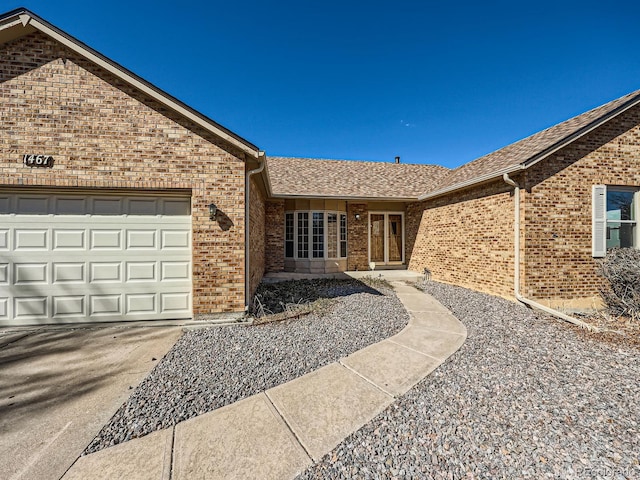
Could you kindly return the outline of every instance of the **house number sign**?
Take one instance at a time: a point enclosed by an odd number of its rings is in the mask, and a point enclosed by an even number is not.
[[[54,163],[53,155],[48,155],[25,154],[23,157],[23,161],[26,166],[31,167],[52,168]]]

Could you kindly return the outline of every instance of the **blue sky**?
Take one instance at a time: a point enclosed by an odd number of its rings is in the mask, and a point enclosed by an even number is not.
[[[262,148],[270,155],[391,161],[398,154],[404,163],[432,163],[455,167],[640,87],[640,1],[439,2],[419,1],[241,1],[95,1],[9,0],[2,11],[23,6]]]

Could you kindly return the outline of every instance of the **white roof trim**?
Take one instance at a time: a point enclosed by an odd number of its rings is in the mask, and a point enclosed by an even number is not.
[[[458,183],[442,189],[426,194],[419,196],[418,199],[420,201],[444,195],[453,191],[464,189],[471,186],[487,182],[496,178],[501,178],[504,173],[510,174],[524,169],[525,167],[519,164],[503,169],[485,174],[463,182]]]
[[[37,29],[109,72],[136,88],[155,100],[161,103],[230,144],[246,153],[253,158],[259,158],[259,150],[247,142],[245,143],[222,129],[217,125],[203,118],[180,102],[173,99],[156,88],[152,87],[149,83],[126,71],[100,54],[87,48],[72,38],[24,10],[19,13],[17,19],[2,25],[1,30],[22,24],[24,28],[28,25]]]
[[[502,177],[505,173],[509,174],[528,169],[576,140],[591,132],[605,123],[640,103],[640,94],[633,99],[596,120],[591,124],[561,140],[547,149],[531,157],[520,164],[513,165],[500,170],[494,171],[466,181],[455,184],[450,186],[418,197],[420,201],[440,196],[458,190],[464,189],[468,187]]]
[[[382,197],[372,196],[368,197],[362,196],[345,196],[341,195],[311,194],[274,194],[269,198],[284,199],[321,199],[359,201],[370,201],[377,202],[375,201],[392,202],[414,202],[419,199],[416,197]]]

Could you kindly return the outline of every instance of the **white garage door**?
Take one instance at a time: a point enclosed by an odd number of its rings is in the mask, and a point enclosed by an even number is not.
[[[60,194],[28,194],[14,192],[0,193],[0,326],[82,322],[190,318],[192,310],[191,275],[192,270],[190,197],[100,196]]]

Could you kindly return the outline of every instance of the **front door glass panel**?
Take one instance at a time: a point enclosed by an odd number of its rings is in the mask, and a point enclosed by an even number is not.
[[[371,214],[371,226],[370,224],[371,231],[371,262],[384,262],[385,260],[384,252],[385,246],[384,221],[386,217],[382,214]]]

